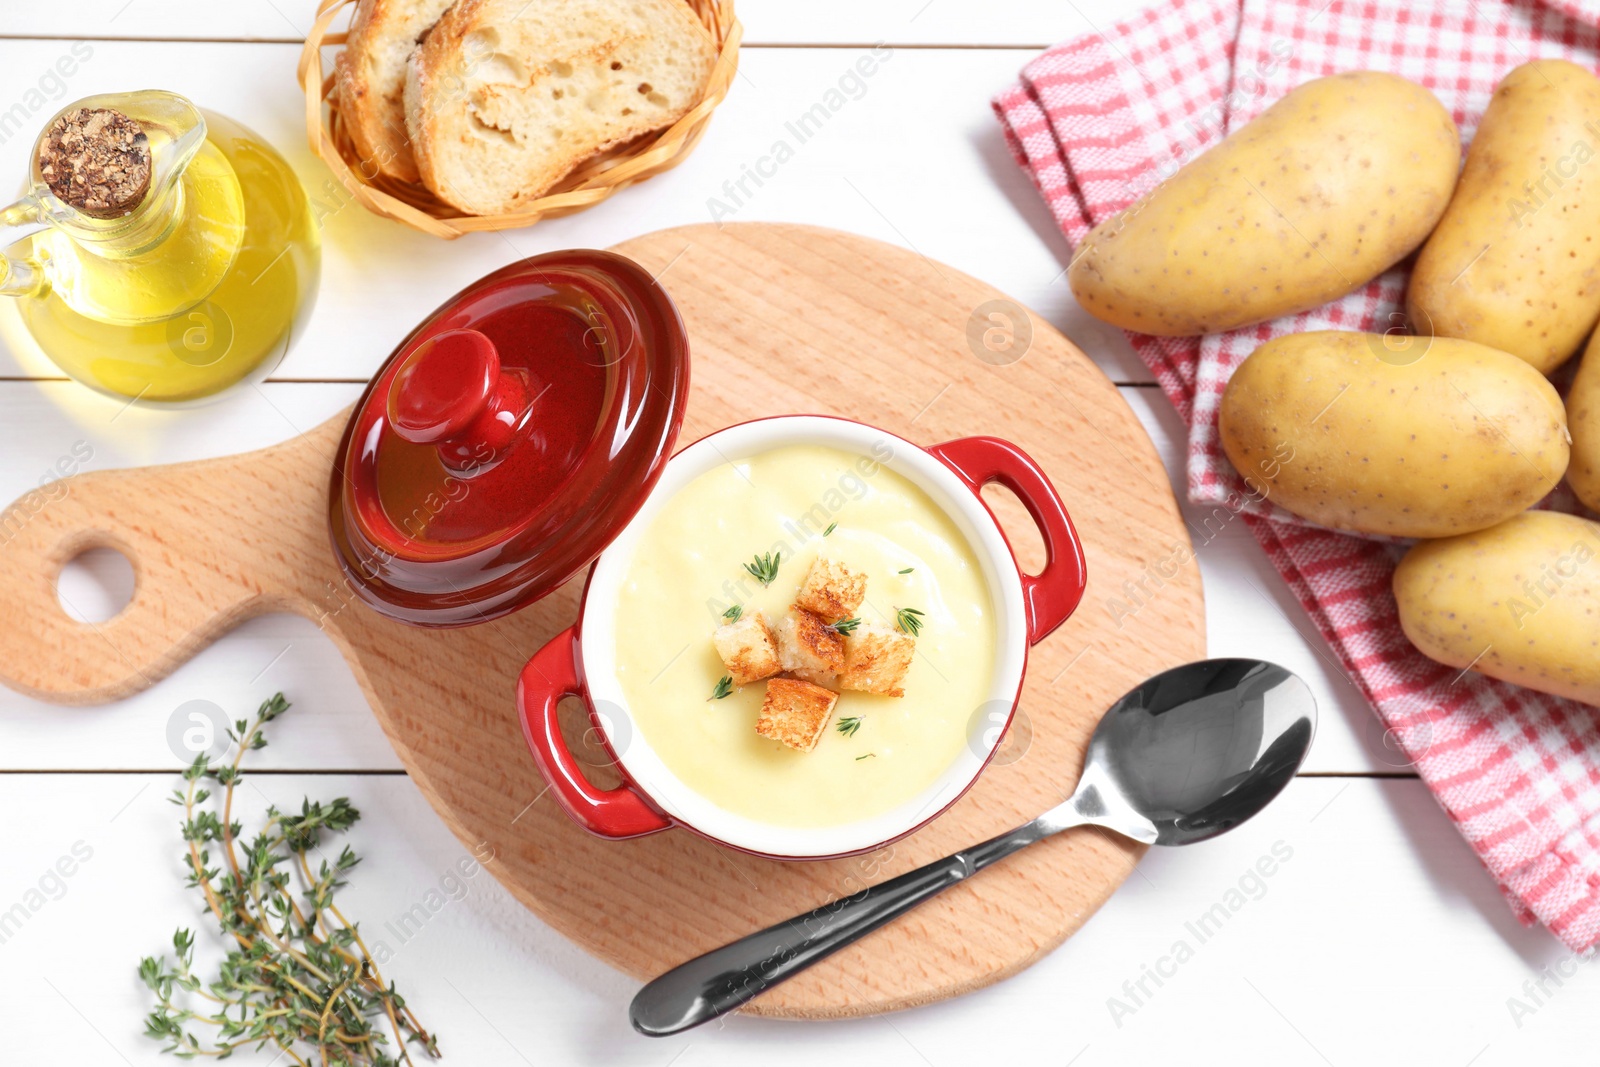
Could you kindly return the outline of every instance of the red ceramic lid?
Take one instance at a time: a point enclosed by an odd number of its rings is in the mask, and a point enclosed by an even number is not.
[[[384,615],[424,626],[453,626],[488,621],[539,599],[592,562],[637,512],[673,450],[688,396],[689,358],[685,328],[669,296],[639,264],[610,252],[576,250],[550,253],[511,264],[468,287],[423,321],[398,347],[367,387],[346,428],[333,467],[328,516],[335,553],[356,594]]]

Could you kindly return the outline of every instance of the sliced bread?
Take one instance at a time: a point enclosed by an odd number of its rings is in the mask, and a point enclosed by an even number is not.
[[[682,0],[458,0],[435,26],[408,62],[405,108],[411,145],[423,183],[443,200],[472,215],[506,214],[542,195],[593,154],[675,122],[699,101],[716,59],[713,42]]]
[[[409,182],[420,180],[408,139],[405,117],[404,90],[408,60],[422,39],[454,0],[361,0],[352,19],[345,49],[337,57],[335,68],[342,117],[361,159],[378,172]]]

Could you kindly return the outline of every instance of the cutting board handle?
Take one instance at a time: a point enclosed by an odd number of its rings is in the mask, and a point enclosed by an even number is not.
[[[158,467],[79,474],[21,497],[0,515],[0,682],[27,694],[58,703],[97,703],[118,699],[149,686],[246,618],[272,611],[294,611],[317,618],[333,617],[344,604],[322,521],[325,477],[307,481],[307,471],[325,471],[344,422],[343,414],[307,434],[272,448],[230,457]],[[81,622],[68,615],[56,593],[57,579],[68,561],[93,548],[111,548],[129,559],[135,578],[132,600],[117,616],[100,623]]]

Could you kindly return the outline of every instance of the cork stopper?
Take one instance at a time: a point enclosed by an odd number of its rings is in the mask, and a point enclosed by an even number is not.
[[[49,129],[39,148],[39,171],[53,194],[67,205],[92,217],[106,219],[125,215],[139,205],[150,187],[152,171],[149,139],[137,121],[113,109],[79,107],[61,115]]]

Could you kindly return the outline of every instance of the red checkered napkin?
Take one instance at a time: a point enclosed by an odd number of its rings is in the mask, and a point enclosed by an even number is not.
[[[1600,944],[1600,718],[1595,709],[1441,666],[1417,653],[1400,631],[1390,585],[1400,547],[1313,527],[1248,495],[1219,447],[1216,419],[1222,390],[1235,367],[1261,342],[1286,333],[1318,329],[1382,330],[1400,320],[1408,263],[1350,295],[1310,312],[1221,335],[1178,339],[1128,335],[1189,427],[1187,475],[1189,499],[1241,512],[1296,596],[1525,923],[1538,919],[1575,950]],[[1124,208],[1165,177],[1307,79],[1354,69],[1378,69],[1406,76],[1432,89],[1469,139],[1498,80],[1531,57],[1566,57],[1595,70],[1600,46],[1600,2],[1335,0],[1192,0],[1158,7],[1045,52],[994,103],[1013,153],[1035,182],[1069,241],[1076,244],[1095,223]],[[1564,489],[1546,505],[1577,510]]]

